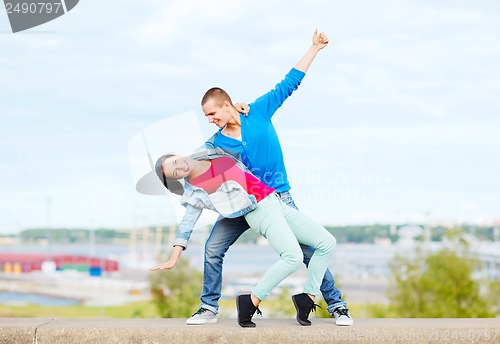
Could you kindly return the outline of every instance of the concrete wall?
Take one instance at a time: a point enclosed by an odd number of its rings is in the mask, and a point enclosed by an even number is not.
[[[256,317],[257,328],[240,328],[235,319],[220,319],[217,324],[185,326],[185,319],[66,319],[16,318],[0,319],[0,343],[25,344],[83,344],[118,343],[122,344],[151,343],[248,343],[256,344],[280,343],[347,343],[351,344],[362,343],[433,343],[473,343],[477,344],[488,343],[500,343],[500,319],[355,319],[354,327],[337,327],[332,319],[312,319],[313,325],[309,327],[300,326],[294,319],[265,319]]]

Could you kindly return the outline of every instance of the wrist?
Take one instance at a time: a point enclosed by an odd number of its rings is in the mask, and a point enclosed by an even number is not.
[[[321,49],[322,48],[318,45],[313,44],[309,49],[309,51],[315,54],[317,54]]]

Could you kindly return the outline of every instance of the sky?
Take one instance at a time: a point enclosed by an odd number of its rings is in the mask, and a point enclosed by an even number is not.
[[[321,223],[331,225],[422,222],[494,224],[500,221],[500,19],[500,4],[493,1],[371,1],[367,0],[298,2],[251,0],[236,1],[84,0],[66,14],[46,24],[13,35],[5,10],[0,15],[0,233],[13,233],[32,227],[131,228],[175,222],[175,201],[167,196],[146,196],[136,192],[129,144],[147,127],[165,120],[175,121],[179,114],[195,112],[199,123],[200,143],[218,128],[205,121],[199,103],[206,89],[215,86],[225,88],[235,101],[251,102],[274,87],[306,52],[315,27],[327,34],[331,43],[319,53],[298,89],[272,118],[281,140],[294,199],[301,210]]]

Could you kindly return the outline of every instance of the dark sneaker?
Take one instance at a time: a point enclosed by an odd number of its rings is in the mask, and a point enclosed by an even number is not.
[[[336,325],[341,326],[351,326],[353,323],[353,319],[351,318],[350,313],[348,309],[342,306],[341,306],[339,307],[338,307],[334,310],[332,315],[335,316],[336,320]]]
[[[193,314],[190,318],[186,320],[186,324],[189,325],[197,325],[211,323],[215,323],[217,322],[217,318],[216,314],[209,310],[204,308],[200,308],[197,312]]]
[[[262,315],[261,310],[254,306],[250,294],[245,294],[236,296],[236,302],[238,317],[238,324],[243,327],[256,327],[255,323],[251,321],[253,316],[256,311],[258,314]]]
[[[297,315],[296,318],[300,325],[306,326],[310,326],[311,322],[308,319],[309,315],[311,311],[315,311],[317,306],[314,302],[309,296],[309,295],[305,293],[300,293],[302,294],[297,294],[292,296],[292,300],[297,311]]]

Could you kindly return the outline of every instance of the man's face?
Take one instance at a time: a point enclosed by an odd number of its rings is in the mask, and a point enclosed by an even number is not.
[[[194,166],[193,162],[194,160],[180,156],[176,155],[168,158],[163,162],[162,166],[162,170],[164,174],[167,178],[179,179],[187,177],[192,171]]]
[[[214,124],[220,128],[222,128],[226,125],[230,118],[230,113],[228,110],[230,106],[229,102],[225,101],[222,106],[217,104],[214,98],[210,98],[202,107],[202,109],[209,122]]]

